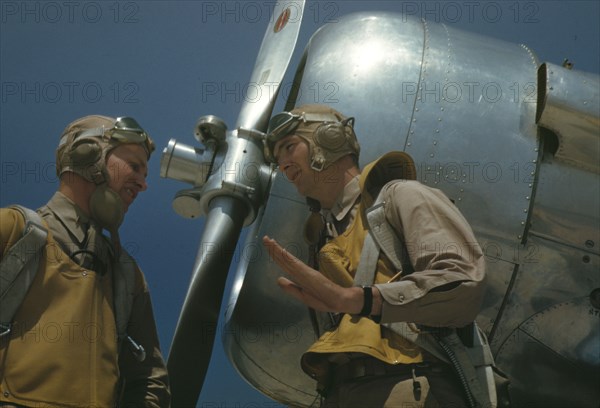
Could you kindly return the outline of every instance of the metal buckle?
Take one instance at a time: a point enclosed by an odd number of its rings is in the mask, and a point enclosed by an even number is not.
[[[5,323],[0,323],[0,338],[1,338],[8,335],[12,332],[12,323],[4,324]]]
[[[128,343],[129,347],[130,350],[138,362],[142,362],[144,361],[146,357],[146,353],[144,347],[140,344],[134,341],[130,336],[126,336],[126,339]]]

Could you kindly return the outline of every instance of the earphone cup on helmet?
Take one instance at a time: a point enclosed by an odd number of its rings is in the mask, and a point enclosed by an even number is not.
[[[102,148],[97,142],[86,140],[74,145],[69,153],[69,156],[72,166],[78,168],[86,167],[96,163],[100,160],[102,153]]]
[[[123,202],[119,195],[105,184],[97,186],[90,199],[90,210],[92,218],[102,226],[110,231],[116,230],[119,227],[123,220],[125,211]]]
[[[325,122],[316,129],[314,138],[317,145],[329,151],[334,151],[342,147],[346,144],[346,140],[345,125],[339,122]]]

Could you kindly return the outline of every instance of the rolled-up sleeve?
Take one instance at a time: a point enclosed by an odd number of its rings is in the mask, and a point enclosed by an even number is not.
[[[414,272],[409,274],[404,273],[398,281],[376,285],[384,299],[382,311],[381,322],[386,323],[402,321],[437,327],[461,327],[473,321],[479,311],[484,291],[485,265],[483,254],[470,226],[456,207],[441,191],[427,187],[415,181],[397,181],[388,184],[382,189],[386,218],[399,236],[404,240]]]

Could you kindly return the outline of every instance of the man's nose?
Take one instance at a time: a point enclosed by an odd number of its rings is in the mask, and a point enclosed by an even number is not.
[[[137,180],[137,183],[139,187],[140,191],[146,191],[148,186],[147,185],[146,176],[140,174]]]

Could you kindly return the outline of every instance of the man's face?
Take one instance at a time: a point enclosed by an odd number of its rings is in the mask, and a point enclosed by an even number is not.
[[[315,189],[318,178],[315,170],[310,167],[309,154],[309,147],[305,140],[298,136],[292,134],[283,138],[276,143],[273,150],[276,161],[280,170],[295,186],[300,194],[304,196],[311,196],[310,193]]]
[[[138,193],[147,189],[146,179],[147,175],[147,155],[145,150],[140,144],[124,144],[117,147],[110,152],[107,159],[107,168],[110,179],[108,186],[120,196],[125,206],[125,212],[136,198]]]

